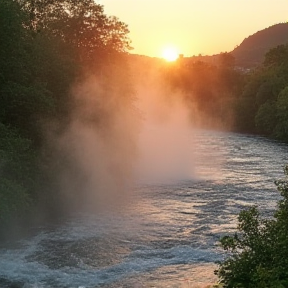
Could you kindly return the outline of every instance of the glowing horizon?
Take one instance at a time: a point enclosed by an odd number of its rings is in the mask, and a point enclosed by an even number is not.
[[[145,55],[155,57],[162,57],[163,47],[166,43],[170,43],[179,49],[179,54],[184,54],[184,56],[191,56],[200,54],[205,55],[210,55],[217,54],[221,52],[230,52],[247,37],[255,33],[272,25],[280,23],[287,22],[287,15],[288,5],[287,0],[254,0],[252,4],[247,0],[237,0],[233,1],[229,0],[181,0],[177,1],[167,0],[102,0],[97,2],[104,6],[105,13],[109,15],[114,15],[127,24],[130,30],[130,36],[134,49],[130,53]]]
[[[168,47],[165,47],[162,53],[162,58],[169,62],[173,62],[177,60],[179,58],[179,54],[178,49],[174,48],[176,47],[170,46],[166,46]]]

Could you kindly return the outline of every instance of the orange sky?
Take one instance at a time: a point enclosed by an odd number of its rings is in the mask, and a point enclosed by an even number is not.
[[[182,53],[186,56],[198,55],[200,53],[204,55],[209,55],[232,50],[235,46],[240,44],[246,37],[258,31],[277,23],[288,21],[288,0],[172,0],[98,0],[97,2],[103,5],[107,15],[115,15],[122,21],[128,24],[131,32],[130,37],[134,48],[133,53],[159,57],[162,53],[163,49],[168,45],[175,46]]]

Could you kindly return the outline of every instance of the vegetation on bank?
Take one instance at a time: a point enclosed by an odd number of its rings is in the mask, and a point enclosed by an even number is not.
[[[65,0],[61,1],[55,0],[44,1],[40,0],[0,0],[0,40],[1,44],[0,53],[0,172],[0,224],[12,218],[21,218],[29,210],[40,203],[44,207],[54,208],[57,201],[57,189],[56,180],[59,167],[64,166],[65,158],[61,153],[56,155],[47,142],[48,134],[60,135],[65,129],[71,120],[71,114],[75,105],[79,105],[72,96],[72,88],[75,83],[80,83],[87,74],[101,75],[101,79],[110,87],[117,84],[109,83],[110,75],[117,72],[115,67],[122,66],[121,74],[123,84],[116,83],[121,87],[127,84],[128,79],[123,56],[130,48],[127,25],[115,18],[105,15],[103,8],[92,0]],[[123,92],[122,99],[129,93]],[[95,114],[100,110],[95,107]],[[127,101],[131,98],[128,94]]]
[[[281,45],[272,49],[267,53],[263,64],[248,75],[243,91],[236,102],[235,111],[235,122],[237,130],[242,132],[259,133],[288,142],[288,112],[287,108],[288,94],[288,45]]]
[[[274,214],[273,218],[263,218],[256,207],[245,210],[240,213],[238,219],[238,232],[231,236],[226,236],[221,239],[221,245],[224,250],[228,252],[228,258],[220,263],[219,270],[215,271],[219,278],[219,284],[224,288],[283,288],[288,286],[288,220],[288,167],[285,167],[285,174],[286,178],[276,182],[277,187],[282,197]]]
[[[179,59],[177,65],[174,65],[164,70],[164,77],[169,85],[174,89],[180,90],[184,95],[184,99],[190,108],[191,114],[191,120],[200,119],[201,125],[230,130],[245,133],[259,134],[283,141],[288,142],[288,44],[284,45],[280,45],[270,50],[265,56],[264,62],[259,66],[252,70],[242,70],[235,66],[235,58],[230,53],[222,53],[218,58],[218,62],[214,64],[198,61],[193,63],[188,59]]]
[[[188,59],[179,59],[175,65],[165,66],[162,72],[162,76],[173,91],[179,92],[189,109],[191,122],[195,125],[199,125],[200,127],[219,128],[231,130],[232,128],[234,116],[234,104],[239,94],[241,94],[245,80],[245,76],[242,72],[235,69],[235,58],[229,53],[222,53],[219,58],[217,63],[212,64],[200,61],[195,62]]]

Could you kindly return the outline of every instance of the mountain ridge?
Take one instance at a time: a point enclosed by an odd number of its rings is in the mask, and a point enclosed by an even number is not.
[[[271,49],[280,45],[284,44],[288,44],[288,22],[283,23],[279,23],[268,27],[258,31],[253,34],[246,37],[234,50],[227,52],[234,56],[235,60],[235,66],[241,69],[248,70],[252,69],[262,64],[266,53]],[[192,63],[200,61],[214,65],[221,65],[220,57],[223,52],[217,54],[211,55],[207,55],[189,56],[185,57],[181,54],[179,59],[185,63]],[[154,63],[162,59],[158,57],[152,57],[143,55],[135,54],[130,54],[130,59],[136,60],[145,65],[148,63]]]
[[[240,45],[230,52],[235,58],[236,66],[239,66],[249,68],[254,67],[260,65],[263,61],[266,53],[271,49],[279,45],[288,44],[288,22],[276,24],[258,31],[255,33],[247,37],[242,41]]]

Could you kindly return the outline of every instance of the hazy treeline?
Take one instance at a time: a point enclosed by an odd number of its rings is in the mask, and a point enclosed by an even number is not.
[[[77,112],[77,125],[85,122],[87,127],[93,127],[99,131],[103,131],[103,126],[110,126],[122,112],[118,112],[119,102],[127,109],[132,109],[133,101],[133,94],[126,65],[125,54],[130,48],[127,25],[115,18],[105,15],[103,8],[92,0],[77,1],[73,0],[0,0],[0,104],[0,178],[0,222],[11,217],[18,217],[32,207],[49,207],[48,211],[58,203],[59,174],[64,172],[72,177],[82,177],[73,164],[74,159],[67,151],[67,147],[74,149],[73,143],[63,144],[65,131],[70,130]],[[96,82],[98,86],[83,89],[83,83]],[[90,102],[91,92],[96,97],[94,102]]]
[[[188,58],[180,59],[176,64],[166,65],[163,70],[162,76],[173,89],[180,90],[190,110],[192,122],[203,127],[226,129],[239,132],[259,134],[265,135],[280,140],[288,141],[288,112],[287,108],[288,94],[288,45],[279,45],[268,52],[265,56],[264,62],[259,66],[253,69],[243,69],[234,65],[235,61],[234,57],[229,53],[221,53],[216,64],[198,61],[195,62]]]
[[[288,112],[287,108],[288,94],[288,45],[281,45],[272,49],[267,53],[263,64],[248,75],[243,91],[238,100],[235,108],[237,128],[243,132],[259,133],[270,136],[277,139],[288,141],[288,117]]]
[[[237,95],[239,95],[243,86],[244,78],[243,73],[235,69],[235,58],[229,53],[221,53],[216,64],[199,61],[193,61],[193,59],[180,58],[175,65],[168,66],[163,69],[163,76],[167,84],[173,89],[180,90],[187,106],[189,107],[191,118],[191,123],[201,127],[223,129],[227,129],[232,130],[234,122],[233,110]]]
[[[281,197],[272,218],[264,215],[255,207],[239,212],[237,231],[234,235],[224,236],[220,241],[221,246],[229,256],[219,264],[219,269],[214,273],[218,276],[220,287],[288,287],[287,263],[288,248],[287,241],[288,183],[288,170],[287,165],[284,170],[285,178],[275,182]],[[259,133],[288,142],[288,45],[281,45],[272,49],[267,53],[263,64],[247,75],[243,91],[237,99],[235,107],[235,120],[236,128],[243,132]]]

